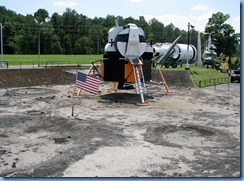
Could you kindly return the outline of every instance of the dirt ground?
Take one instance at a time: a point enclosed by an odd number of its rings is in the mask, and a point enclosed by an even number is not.
[[[148,92],[144,99],[150,102],[150,106],[139,106],[135,103],[140,101],[139,95],[135,94],[135,90],[119,90],[115,92],[111,89],[114,84],[101,82],[99,89],[99,95],[92,95],[83,91],[81,97],[73,96],[77,90],[74,83],[59,85],[47,85],[1,88],[0,93],[0,176],[5,177],[240,177],[240,84],[219,85],[215,88],[211,87],[198,89],[191,86],[183,86],[169,84],[170,89],[175,93],[171,95],[165,95],[163,85],[148,83]]]

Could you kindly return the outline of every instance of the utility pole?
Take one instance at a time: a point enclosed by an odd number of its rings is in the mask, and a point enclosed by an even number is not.
[[[99,37],[97,37],[97,53],[99,56],[99,48],[100,50],[99,41]]]
[[[40,32],[41,26],[43,23],[44,22],[38,23],[39,22],[35,19],[34,19],[38,27],[38,68],[40,65]]]
[[[40,25],[38,25],[38,68],[40,65]]]
[[[190,28],[194,28],[195,27],[188,22],[188,26],[187,24],[188,28],[188,39],[187,52],[187,61],[185,66],[185,70],[190,70],[188,59],[189,59],[189,51],[190,37]]]
[[[2,23],[0,23],[1,37],[1,61],[0,66],[4,66],[3,55],[3,36],[2,27],[3,29]]]

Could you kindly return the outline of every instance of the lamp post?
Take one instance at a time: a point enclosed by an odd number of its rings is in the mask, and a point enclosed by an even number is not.
[[[35,19],[34,19],[38,27],[38,68],[40,65],[40,32],[41,26],[43,23],[44,22],[40,22],[40,23]]]
[[[1,22],[0,24],[1,38],[1,61],[0,66],[4,66],[3,57],[3,34],[2,29],[3,27]]]
[[[189,59],[189,51],[190,37],[190,28],[194,28],[195,27],[188,22],[188,26],[187,24],[188,28],[188,38],[187,51],[187,61],[185,66],[185,70],[190,70],[188,59]]]

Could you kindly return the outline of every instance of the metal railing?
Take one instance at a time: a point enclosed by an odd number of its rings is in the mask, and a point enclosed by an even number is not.
[[[44,62],[41,62],[41,66],[46,67],[46,68],[49,67],[67,67],[67,66],[69,67],[74,66],[78,67],[81,66],[81,62],[78,61],[74,63],[74,61],[48,61]]]
[[[223,78],[218,78],[208,79],[202,80],[195,82],[196,85],[201,88],[203,87],[214,86],[221,84],[231,83],[230,82],[230,77],[221,77]]]
[[[70,61],[42,61],[44,62],[40,62],[40,67],[48,68],[49,67],[80,67],[82,65],[82,61],[76,61],[78,62]],[[31,68],[36,69],[34,68],[39,68],[37,64],[33,61],[34,62],[27,64],[29,65],[24,64],[20,61],[21,62],[14,62],[4,61],[2,62],[1,60],[0,69],[20,69]]]

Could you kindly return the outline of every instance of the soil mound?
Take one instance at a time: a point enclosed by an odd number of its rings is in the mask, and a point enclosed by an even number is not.
[[[188,71],[184,70],[176,70],[170,71],[166,70],[168,71],[161,71],[165,79],[166,83],[170,86],[178,87],[182,87],[189,88],[194,87],[194,84],[190,76]],[[152,80],[157,81],[162,81],[158,72],[153,72],[152,76]]]
[[[75,83],[75,79],[76,75],[72,73],[66,72],[66,71],[62,69],[58,69],[52,68],[54,69],[30,69],[8,70],[1,70],[0,73],[0,88],[23,87],[35,86],[44,85],[60,85],[71,84]],[[170,86],[177,87],[194,87],[193,81],[192,81],[188,72],[188,71],[175,70],[173,71],[162,71],[163,74],[167,84]],[[157,72],[153,72],[152,79],[153,80],[158,82],[162,81],[159,74]]]
[[[19,70],[1,70],[0,73],[0,78],[1,76],[0,83],[0,88],[21,87],[35,86],[44,85],[63,85],[68,84],[75,83],[75,75],[71,73],[69,73],[61,69],[21,69]]]

